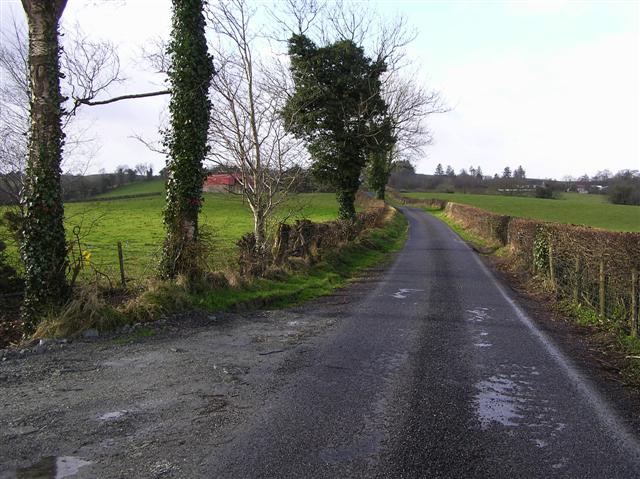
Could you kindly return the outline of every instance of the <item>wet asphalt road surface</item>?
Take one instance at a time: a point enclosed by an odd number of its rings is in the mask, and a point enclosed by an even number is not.
[[[638,443],[597,390],[538,329],[462,240],[440,221],[416,209],[405,208],[410,225],[409,239],[393,265],[362,301],[352,304],[339,324],[327,334],[308,360],[277,390],[267,404],[252,414],[227,443],[213,449],[199,472],[206,477],[318,478],[323,477],[465,478],[561,477],[566,478],[640,478],[640,451]]]
[[[640,478],[639,445],[605,397],[537,327],[469,247],[443,223],[418,209],[403,209],[410,223],[408,242],[390,266],[369,271],[366,276],[331,295],[283,310],[215,314],[195,313],[160,321],[144,334],[115,335],[58,344],[0,362],[0,477],[160,478]]]

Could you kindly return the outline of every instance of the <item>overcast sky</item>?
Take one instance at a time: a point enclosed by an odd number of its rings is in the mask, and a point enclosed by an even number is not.
[[[409,52],[421,72],[415,79],[442,92],[453,111],[429,119],[436,140],[416,166],[419,173],[432,173],[438,163],[459,169],[480,165],[486,174],[501,172],[505,166],[524,166],[528,177],[559,178],[568,175],[594,174],[598,170],[640,169],[640,32],[640,13],[637,1],[593,1],[532,0],[528,1],[400,1],[372,2],[384,15],[404,14],[419,33]],[[170,0],[69,0],[62,22],[67,28],[78,22],[89,35],[117,43],[128,81],[109,92],[113,95],[153,90],[162,85],[162,77],[142,70],[139,57],[140,47],[155,37],[167,37],[170,24]],[[157,138],[157,124],[167,98],[150,98],[85,109],[79,114],[83,122],[90,122],[100,145],[90,169],[111,171],[118,165],[151,162],[159,169],[164,163],[164,157],[149,151],[130,136],[138,134],[150,139]],[[0,23],[4,29],[12,16],[24,17],[19,1],[0,0]]]

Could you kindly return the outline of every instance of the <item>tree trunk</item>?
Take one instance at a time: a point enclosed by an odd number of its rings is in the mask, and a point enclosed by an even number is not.
[[[339,206],[339,219],[354,221],[356,216],[355,205],[356,190],[342,190],[337,193],[337,198]]]
[[[256,239],[256,244],[257,252],[261,253],[265,250],[266,242],[266,222],[264,212],[262,209],[257,209],[254,213],[254,231]]]
[[[30,108],[31,122],[29,135],[25,184],[22,203],[25,211],[21,252],[25,267],[25,297],[22,312],[26,333],[33,332],[44,311],[68,299],[68,288],[66,277],[67,262],[64,222],[64,211],[60,185],[62,148],[64,140],[61,123],[63,97],[60,92],[60,82],[58,24],[67,0],[23,0],[23,6],[27,15],[29,34],[29,54]]]
[[[385,187],[378,189],[376,193],[376,198],[379,200],[385,200]]]
[[[202,187],[204,179],[202,164],[208,150],[207,142],[210,108],[208,92],[213,70],[211,58],[208,53],[204,31],[203,0],[173,0],[172,32],[168,52],[172,61],[168,74],[171,85],[171,98],[169,107],[171,119],[171,127],[165,138],[168,153],[167,168],[168,175],[166,204],[164,215],[166,235],[161,266],[161,276],[171,279],[179,274],[192,275],[201,265],[198,255],[198,217],[202,202]]]

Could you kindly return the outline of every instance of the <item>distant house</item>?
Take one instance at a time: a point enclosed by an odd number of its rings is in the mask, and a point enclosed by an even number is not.
[[[588,194],[589,192],[589,185],[587,184],[577,184],[576,187],[576,191],[581,194]]]
[[[213,174],[206,177],[203,187],[204,192],[223,192],[242,193],[242,186],[240,180],[240,176],[236,174]]]

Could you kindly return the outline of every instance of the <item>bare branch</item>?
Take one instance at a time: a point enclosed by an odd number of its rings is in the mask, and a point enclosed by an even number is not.
[[[136,94],[131,94],[115,97],[105,100],[92,101],[85,99],[76,99],[77,103],[92,106],[109,104],[115,102],[124,100],[166,95],[170,94],[172,92],[169,90],[162,90],[158,91]]]
[[[167,43],[165,39],[158,37],[148,42],[151,46],[143,46],[141,52],[141,56],[150,67],[158,73],[167,73],[169,69],[171,61],[169,56],[167,53]]]

